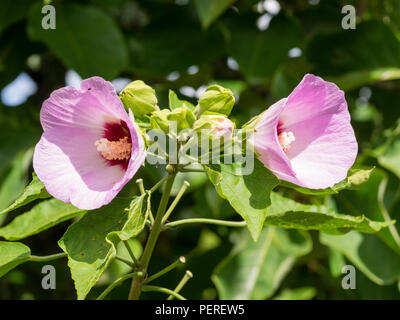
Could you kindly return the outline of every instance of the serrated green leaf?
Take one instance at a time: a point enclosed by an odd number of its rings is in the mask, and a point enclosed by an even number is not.
[[[30,248],[21,243],[15,242],[10,242],[0,241],[0,277],[7,273],[9,271],[25,261],[29,260],[30,252]]]
[[[43,184],[37,177],[36,174],[33,174],[33,178],[29,185],[27,186],[19,198],[14,201],[9,207],[1,211],[0,210],[0,215],[9,212],[27,204],[35,200],[40,199],[46,198],[50,197]]]
[[[18,216],[10,223],[0,229],[0,236],[8,240],[19,240],[31,236],[49,228],[57,224],[70,219],[86,211],[79,209],[72,205],[53,198],[53,199],[43,201],[38,204],[28,211]]]
[[[233,208],[243,217],[252,236],[255,242],[258,239],[270,205],[270,194],[272,190],[278,183],[278,179],[257,160],[255,158],[254,163],[254,169],[251,174],[247,175],[236,173],[240,166],[239,164],[225,165],[209,165],[207,169],[209,177],[215,186],[217,191],[223,198],[227,199]]]
[[[195,0],[195,3],[199,17],[201,21],[203,28],[208,28],[221,14],[233,4],[237,0],[217,0],[219,1],[211,0]]]
[[[128,60],[127,49],[121,31],[112,19],[100,9],[92,6],[86,6],[78,4],[59,4],[55,5],[56,13],[56,29],[43,29],[41,23],[43,16],[41,13],[42,4],[38,3],[37,5],[32,6],[29,16],[28,25],[28,34],[33,41],[42,41],[64,62],[67,67],[75,70],[84,78],[97,75],[107,79],[111,79],[119,74],[127,64]]]
[[[358,233],[358,232],[353,231],[344,235],[336,236],[320,233],[320,242],[337,250],[343,254],[360,270],[372,281],[379,285],[385,285],[393,283],[400,279],[400,255],[391,249],[381,240],[377,236]]]
[[[133,199],[121,198],[116,198],[108,205],[92,211],[87,212],[83,218],[72,224],[62,238],[58,243],[62,250],[68,254],[68,264],[71,270],[71,274],[75,283],[78,299],[84,299],[95,284],[108,265],[111,259],[116,254],[116,246],[121,239],[128,239],[136,235],[143,229],[149,209],[149,196],[146,194]]]
[[[150,196],[150,192],[137,197],[134,197],[130,204],[129,208],[125,209],[128,213],[127,219],[121,230],[112,232],[113,235],[117,235],[121,241],[125,241],[136,236],[144,229],[146,221],[149,215],[151,209]],[[106,237],[109,238],[110,234]]]
[[[394,223],[394,221],[380,222],[376,221],[372,221],[363,215],[354,217],[353,216],[335,213],[332,209],[322,205],[312,205],[302,204],[273,192],[271,194],[271,205],[268,209],[265,221],[265,225],[277,226],[283,228],[290,228],[304,230],[319,230],[326,233],[333,234],[343,234],[353,230],[368,233],[375,233],[388,226]]]
[[[310,252],[312,248],[312,243],[308,235],[295,230],[287,230],[271,227],[267,227],[263,229],[257,242],[253,242],[247,235],[234,247],[230,255],[217,266],[212,277],[212,279],[217,288],[220,299],[265,299],[271,296],[276,290],[283,279],[293,266],[297,258]]]

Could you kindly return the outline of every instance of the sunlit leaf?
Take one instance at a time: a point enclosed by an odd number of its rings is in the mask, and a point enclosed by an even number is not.
[[[33,174],[33,178],[29,185],[28,185],[18,199],[17,199],[8,207],[0,212],[0,215],[9,212],[27,204],[35,200],[50,197],[43,184],[37,177],[36,174]]]
[[[272,227],[265,227],[261,233],[258,241],[254,242],[248,236],[237,243],[230,255],[221,262],[215,270],[212,279],[216,286],[219,294],[220,299],[265,299],[271,296],[275,291],[283,279],[291,269],[295,262],[297,257],[307,254],[312,249],[312,244],[308,235],[295,230],[291,231]]]
[[[10,242],[0,241],[0,277],[7,273],[9,271],[17,266],[22,263],[28,261],[30,254],[30,248],[21,243],[15,242]]]
[[[68,204],[56,199],[52,199],[50,200],[46,200],[41,202],[28,211],[16,217],[14,220],[4,227],[0,228],[0,236],[8,240],[19,240],[30,236],[52,227],[57,224],[70,219],[86,211],[77,208],[70,204]]]
[[[268,208],[271,204],[270,197],[271,190],[278,184],[278,179],[257,160],[254,160],[254,169],[249,175],[243,175],[240,171],[241,165],[237,164],[227,165],[223,164],[219,165],[210,165],[208,168],[208,176],[215,186],[220,196],[228,200],[232,207],[243,217],[252,236],[255,241],[258,239],[264,222],[268,212]]]

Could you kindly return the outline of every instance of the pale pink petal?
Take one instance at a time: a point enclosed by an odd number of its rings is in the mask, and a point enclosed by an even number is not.
[[[259,125],[268,127],[269,133],[273,124],[267,125],[267,123],[276,123],[276,136],[282,132],[290,132],[296,139],[290,144],[290,148],[284,152],[277,139],[273,140],[269,139],[264,141],[264,148],[255,148],[261,154],[260,159],[266,166],[280,178],[301,186],[314,189],[323,189],[332,186],[345,178],[348,170],[354,163],[358,148],[353,129],[350,122],[350,118],[344,94],[337,86],[318,77],[308,74],[288,97],[285,104],[280,107],[280,112],[271,113],[267,121],[262,114]],[[289,161],[291,169],[282,170],[282,163],[286,165]],[[256,133],[255,140],[262,140],[266,137]],[[276,161],[272,161],[268,152],[271,148]],[[278,154],[275,150],[279,147],[283,153]],[[269,108],[264,114],[268,114]]]
[[[110,202],[137,171],[145,159],[145,151],[143,139],[131,113],[128,115],[111,84],[98,77],[94,77],[83,81],[80,90],[70,87],[63,88],[53,92],[49,99],[44,102],[41,113],[41,120],[44,130],[42,137],[35,149],[33,164],[36,173],[50,194],[64,202],[71,203],[81,209],[95,209]],[[110,124],[116,128],[123,124],[129,129],[132,146],[131,157],[123,165],[111,163],[100,155],[94,142],[111,133],[107,131]]]
[[[286,103],[287,99],[285,98],[277,102],[266,110],[256,122],[254,135],[250,138],[256,150],[259,155],[259,159],[275,174],[279,177],[283,179],[296,176],[292,168],[290,162],[279,144],[277,134],[277,128],[280,116]]]

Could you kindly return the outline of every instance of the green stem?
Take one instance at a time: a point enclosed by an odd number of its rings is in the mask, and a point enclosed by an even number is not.
[[[166,209],[170,195],[172,187],[176,174],[175,172],[169,174],[167,179],[166,184],[156,215],[153,226],[152,228],[140,261],[140,265],[146,275],[147,268],[149,263],[156,243],[158,238],[161,231],[161,225],[162,219]],[[143,277],[133,277],[132,283],[128,299],[131,300],[135,300],[139,299],[140,294],[143,283]]]
[[[230,221],[213,219],[201,218],[189,218],[191,219],[187,219],[179,220],[167,223],[163,226],[166,228],[173,227],[180,225],[196,223],[201,223],[219,225],[231,227],[242,227],[246,226],[246,222],[244,221]]]
[[[165,293],[171,295],[180,300],[188,300],[179,294],[169,289],[161,287],[147,285],[142,287],[142,291],[145,292],[158,292]]]
[[[173,292],[176,294],[180,294],[179,293],[188,281],[189,280],[192,278],[193,278],[193,274],[189,271],[187,270],[185,273],[184,277],[182,279],[174,290]],[[169,300],[173,300],[174,297],[176,297],[172,294],[170,294],[170,296],[166,299]]]
[[[29,259],[29,261],[38,262],[42,262],[51,261],[53,260],[62,258],[67,257],[67,254],[65,253],[57,253],[59,254],[55,254],[46,256],[39,256],[31,255]]]
[[[139,267],[139,265],[140,265],[133,252],[128,242],[127,241],[123,241],[124,244],[132,260],[135,267]]]
[[[179,171],[182,172],[190,172],[201,173],[205,173],[206,171],[202,169],[196,169],[184,168],[180,168]]]
[[[170,206],[167,211],[164,215],[161,223],[164,224],[179,202],[187,188],[190,186],[189,182],[185,181],[184,182],[181,188],[176,196],[174,200]]]
[[[158,189],[164,181],[168,179],[168,175],[164,177],[153,186],[149,191],[151,193],[152,193]]]
[[[129,260],[119,256],[115,256],[115,259],[125,263],[126,264],[133,268],[135,267],[135,266],[134,262],[133,264],[132,261]]]
[[[137,275],[141,272],[134,272],[132,273],[127,274],[123,276],[122,276],[109,285],[100,295],[97,299],[98,300],[102,300],[118,285],[124,281],[135,276],[136,275]]]
[[[155,274],[147,278],[144,282],[145,284],[150,282],[160,277],[170,271],[174,269],[178,266],[185,263],[186,261],[185,257],[181,256],[180,258],[173,263],[168,266]]]
[[[137,179],[136,182],[138,184],[139,190],[141,194],[141,195],[145,194],[145,191],[143,183],[143,179],[139,178],[141,179]]]

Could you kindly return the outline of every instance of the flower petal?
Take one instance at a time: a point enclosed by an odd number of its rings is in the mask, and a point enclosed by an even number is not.
[[[49,99],[44,102],[41,113],[41,120],[44,130],[42,137],[35,149],[33,164],[35,171],[39,178],[45,185],[48,192],[55,197],[65,202],[70,203],[82,209],[95,209],[110,202],[137,171],[144,160],[146,155],[143,139],[131,113],[127,114],[111,83],[107,82],[100,78],[96,77],[82,81],[81,90],[70,87],[63,88],[53,92]],[[106,123],[120,123],[121,119],[125,122],[129,130],[132,143],[131,158],[125,171],[121,165],[112,165],[100,155],[94,142],[103,137]]]
[[[254,136],[256,150],[260,155],[260,160],[275,174],[280,178],[301,186],[314,189],[323,189],[332,186],[345,178],[348,170],[354,163],[358,148],[353,129],[350,122],[350,116],[344,94],[336,85],[308,73],[287,99],[283,99],[271,107],[261,116],[256,126],[257,131]],[[286,153],[282,149],[277,138],[277,130],[281,131],[292,132],[295,138]]]
[[[283,179],[287,179],[291,177],[295,177],[295,174],[292,168],[289,160],[283,151],[278,141],[277,132],[277,127],[279,122],[279,118],[285,106],[287,99],[285,98],[277,102],[266,110],[257,121],[255,127],[255,133],[250,138],[256,150],[259,155],[259,159],[263,162],[265,166],[269,168],[274,174]]]

